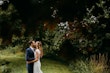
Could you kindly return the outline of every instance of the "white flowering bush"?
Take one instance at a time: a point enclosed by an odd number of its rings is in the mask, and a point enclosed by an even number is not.
[[[99,3],[95,3],[97,4],[91,7],[92,8],[87,8],[87,12],[85,16],[82,21],[75,21],[74,19],[73,27],[74,25],[73,29],[75,29],[70,31],[72,33],[72,37],[71,40],[74,46],[75,46],[80,49],[76,49],[78,52],[79,50],[84,54],[89,54],[89,52],[97,52],[100,48],[101,50],[103,43],[104,45],[103,40],[106,39],[110,39],[109,35],[110,33],[107,31],[109,31],[107,26],[109,26],[108,22],[109,24],[110,14],[110,7],[106,6],[106,4],[105,4],[107,1],[100,0]],[[95,9],[100,8],[102,11],[102,13],[98,12],[96,12],[97,10]],[[103,47],[106,48],[106,46]]]
[[[43,44],[44,42],[43,48],[44,46],[44,50],[46,53],[50,53],[55,55],[58,53],[54,51],[58,51],[61,49],[59,48],[63,41],[65,37],[64,34],[65,36],[65,34],[68,30],[68,23],[66,22],[64,23],[62,22],[59,24],[58,25],[55,29],[54,31],[48,30],[44,31],[44,36],[46,37],[42,38]]]

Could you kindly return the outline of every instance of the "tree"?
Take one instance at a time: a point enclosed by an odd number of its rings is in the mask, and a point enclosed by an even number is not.
[[[80,49],[75,49],[79,51],[80,51],[84,54],[90,54],[98,52],[107,52],[108,48],[108,46],[107,45],[103,45],[106,38],[107,39],[109,40],[110,38],[110,31],[108,30],[109,26],[110,13],[108,4],[106,4],[110,1],[106,1],[100,0],[99,2],[92,6],[93,7],[89,9],[88,7],[87,9],[87,13],[83,19],[82,21],[74,21],[73,25],[71,25],[75,27],[72,30],[73,37],[71,38],[72,40],[73,45],[74,45]],[[108,44],[107,41],[106,44]],[[102,12],[97,12],[100,11]]]
[[[90,0],[83,0],[85,1],[77,0],[68,0],[70,1],[64,0],[19,0],[13,1],[15,0],[10,0],[11,3],[14,4],[15,7],[18,11],[22,20],[26,30],[25,35],[27,36],[31,34],[34,34],[36,30],[39,25],[40,24],[44,24],[45,21],[51,22],[52,25],[52,23],[57,21],[58,23],[62,21],[65,21],[63,22],[70,20],[68,21],[73,21],[74,19],[75,18],[82,19],[83,17],[86,13],[86,7],[90,7],[91,5],[95,4],[96,1]]]
[[[2,10],[0,6],[0,33],[1,31],[0,36],[3,38],[2,43],[3,44],[5,44],[6,45],[12,41],[11,39],[12,39],[13,34],[19,36],[20,36],[21,32],[21,21],[17,12],[17,11],[12,4],[9,4],[8,8],[4,10],[3,8]]]

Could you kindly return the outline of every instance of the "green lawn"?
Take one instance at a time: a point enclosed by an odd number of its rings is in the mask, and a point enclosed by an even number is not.
[[[2,72],[3,73],[27,73],[26,66],[26,64],[23,56],[25,55],[19,56],[20,55],[16,55],[12,54],[14,55],[4,55],[6,56],[1,55],[0,58],[0,73]],[[69,69],[69,67],[63,63],[58,61],[53,60],[45,58],[44,57],[41,61],[42,65],[42,69],[43,73],[72,73]],[[6,64],[4,63],[10,63],[6,65],[4,65],[2,64]],[[4,72],[1,71],[5,70],[4,71]]]
[[[42,69],[44,73],[73,73],[69,70],[68,66],[60,62],[54,60],[44,59],[40,62],[42,62]]]

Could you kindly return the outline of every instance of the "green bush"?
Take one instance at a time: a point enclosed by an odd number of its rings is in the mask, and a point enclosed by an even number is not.
[[[5,65],[1,66],[0,65],[0,70],[1,68],[0,73],[11,73],[11,68],[10,68]]]
[[[104,55],[98,54],[100,55],[95,55],[91,56],[89,60],[84,61],[82,60],[78,60],[75,62],[71,62],[70,67],[73,72],[74,73],[110,73],[107,63],[108,60],[106,55],[102,54]]]
[[[19,52],[21,52],[22,48],[22,45],[15,45],[17,46],[12,47],[14,46],[8,46],[4,48],[6,49],[0,50],[0,53],[1,51],[0,55],[11,55],[15,54]]]
[[[110,35],[109,37],[110,33],[107,31],[109,31],[108,29],[109,25],[108,22],[109,24],[110,14],[110,10],[108,6],[105,4],[107,4],[107,0],[99,0],[99,2],[94,5],[90,8],[87,8],[87,12],[84,18],[82,18],[84,19],[80,21],[76,19],[76,21],[75,19],[71,27],[74,26],[70,32],[71,33],[68,33],[72,43],[75,47],[80,48],[78,49],[74,49],[77,51],[81,50],[79,51],[84,54],[89,54],[89,52],[93,53],[101,51],[101,52],[105,52],[105,51],[107,52],[109,52],[105,50],[109,50],[110,47],[103,44],[106,44],[103,42],[107,39],[108,40],[110,39]],[[96,10],[98,11],[98,9],[101,10],[99,9],[103,10],[99,12],[95,12],[97,11]],[[103,51],[99,49],[103,49],[104,51]],[[103,12],[102,15],[100,12]]]
[[[61,49],[59,48],[63,41],[63,36],[65,35],[65,31],[64,27],[66,26],[59,26],[57,25],[54,31],[50,30],[46,30],[44,33],[44,37],[42,39],[43,46],[45,54],[50,54],[57,55],[57,51],[58,51]],[[65,25],[65,23],[62,24]],[[64,29],[61,29],[62,28]]]

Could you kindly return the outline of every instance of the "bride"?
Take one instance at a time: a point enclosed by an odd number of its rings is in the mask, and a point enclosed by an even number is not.
[[[40,58],[43,56],[42,43],[38,41],[36,43],[36,49],[34,53],[36,59],[37,57],[38,61],[34,62],[33,73],[43,73],[41,69],[41,65]]]

